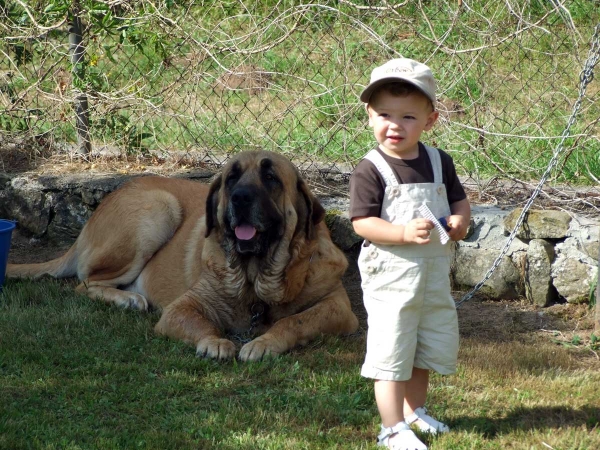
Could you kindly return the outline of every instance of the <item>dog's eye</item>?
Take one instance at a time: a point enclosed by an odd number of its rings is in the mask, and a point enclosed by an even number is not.
[[[226,185],[230,187],[231,186],[235,184],[239,179],[239,174],[233,172],[229,174],[226,179]]]
[[[264,182],[269,184],[270,185],[275,185],[280,182],[279,181],[279,180],[273,173],[267,172],[263,174],[263,178]]]
[[[225,181],[227,185],[229,185],[233,184],[239,180],[241,176],[242,172],[239,162],[235,162],[232,166],[228,174],[226,174],[226,178]]]

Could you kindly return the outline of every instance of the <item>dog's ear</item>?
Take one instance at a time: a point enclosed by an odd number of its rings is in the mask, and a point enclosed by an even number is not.
[[[306,183],[301,179],[298,180],[297,188],[304,201],[307,212],[305,219],[305,232],[308,240],[314,239],[314,227],[323,220],[325,216],[325,211],[324,209],[318,200],[310,191]]]
[[[221,187],[222,181],[222,176],[218,176],[212,183],[210,187],[208,195],[206,201],[206,210],[205,214],[206,222],[206,230],[205,237],[209,236],[212,230],[218,222],[218,218],[217,214],[219,201],[219,192]]]

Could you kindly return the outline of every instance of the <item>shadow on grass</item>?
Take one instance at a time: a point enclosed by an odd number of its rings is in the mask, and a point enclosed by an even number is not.
[[[525,431],[551,429],[557,429],[567,427],[577,428],[584,427],[589,431],[599,428],[600,420],[600,408],[585,406],[579,409],[575,409],[564,406],[555,407],[536,407],[530,408],[522,407],[514,409],[503,418],[490,418],[485,416],[462,418],[448,423],[452,429],[478,433],[487,438],[493,438],[500,434],[505,434],[516,430]]]

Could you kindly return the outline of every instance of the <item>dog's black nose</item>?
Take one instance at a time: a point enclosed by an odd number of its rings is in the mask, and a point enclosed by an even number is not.
[[[240,207],[246,206],[251,204],[254,195],[251,189],[247,187],[239,187],[232,192],[231,197],[231,201],[235,206]]]

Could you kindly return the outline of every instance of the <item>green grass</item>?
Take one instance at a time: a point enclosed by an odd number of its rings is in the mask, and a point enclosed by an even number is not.
[[[44,280],[39,282],[7,280],[0,301],[0,449],[373,449],[379,423],[370,381],[358,375],[364,352],[364,333],[344,338],[326,337],[276,359],[256,363],[218,362],[196,358],[192,347],[154,335],[153,328],[159,313],[143,314],[111,307],[72,293],[73,283]],[[462,339],[458,374],[446,377],[433,376],[429,404],[434,414],[451,425],[451,434],[428,440],[430,449],[543,449],[586,450],[600,448],[600,364],[581,345],[559,346],[550,339],[536,341],[514,327],[524,315],[512,314],[504,325],[502,316],[466,319],[471,311],[481,311],[480,304],[461,312]],[[500,338],[489,332],[494,326],[503,333]]]

